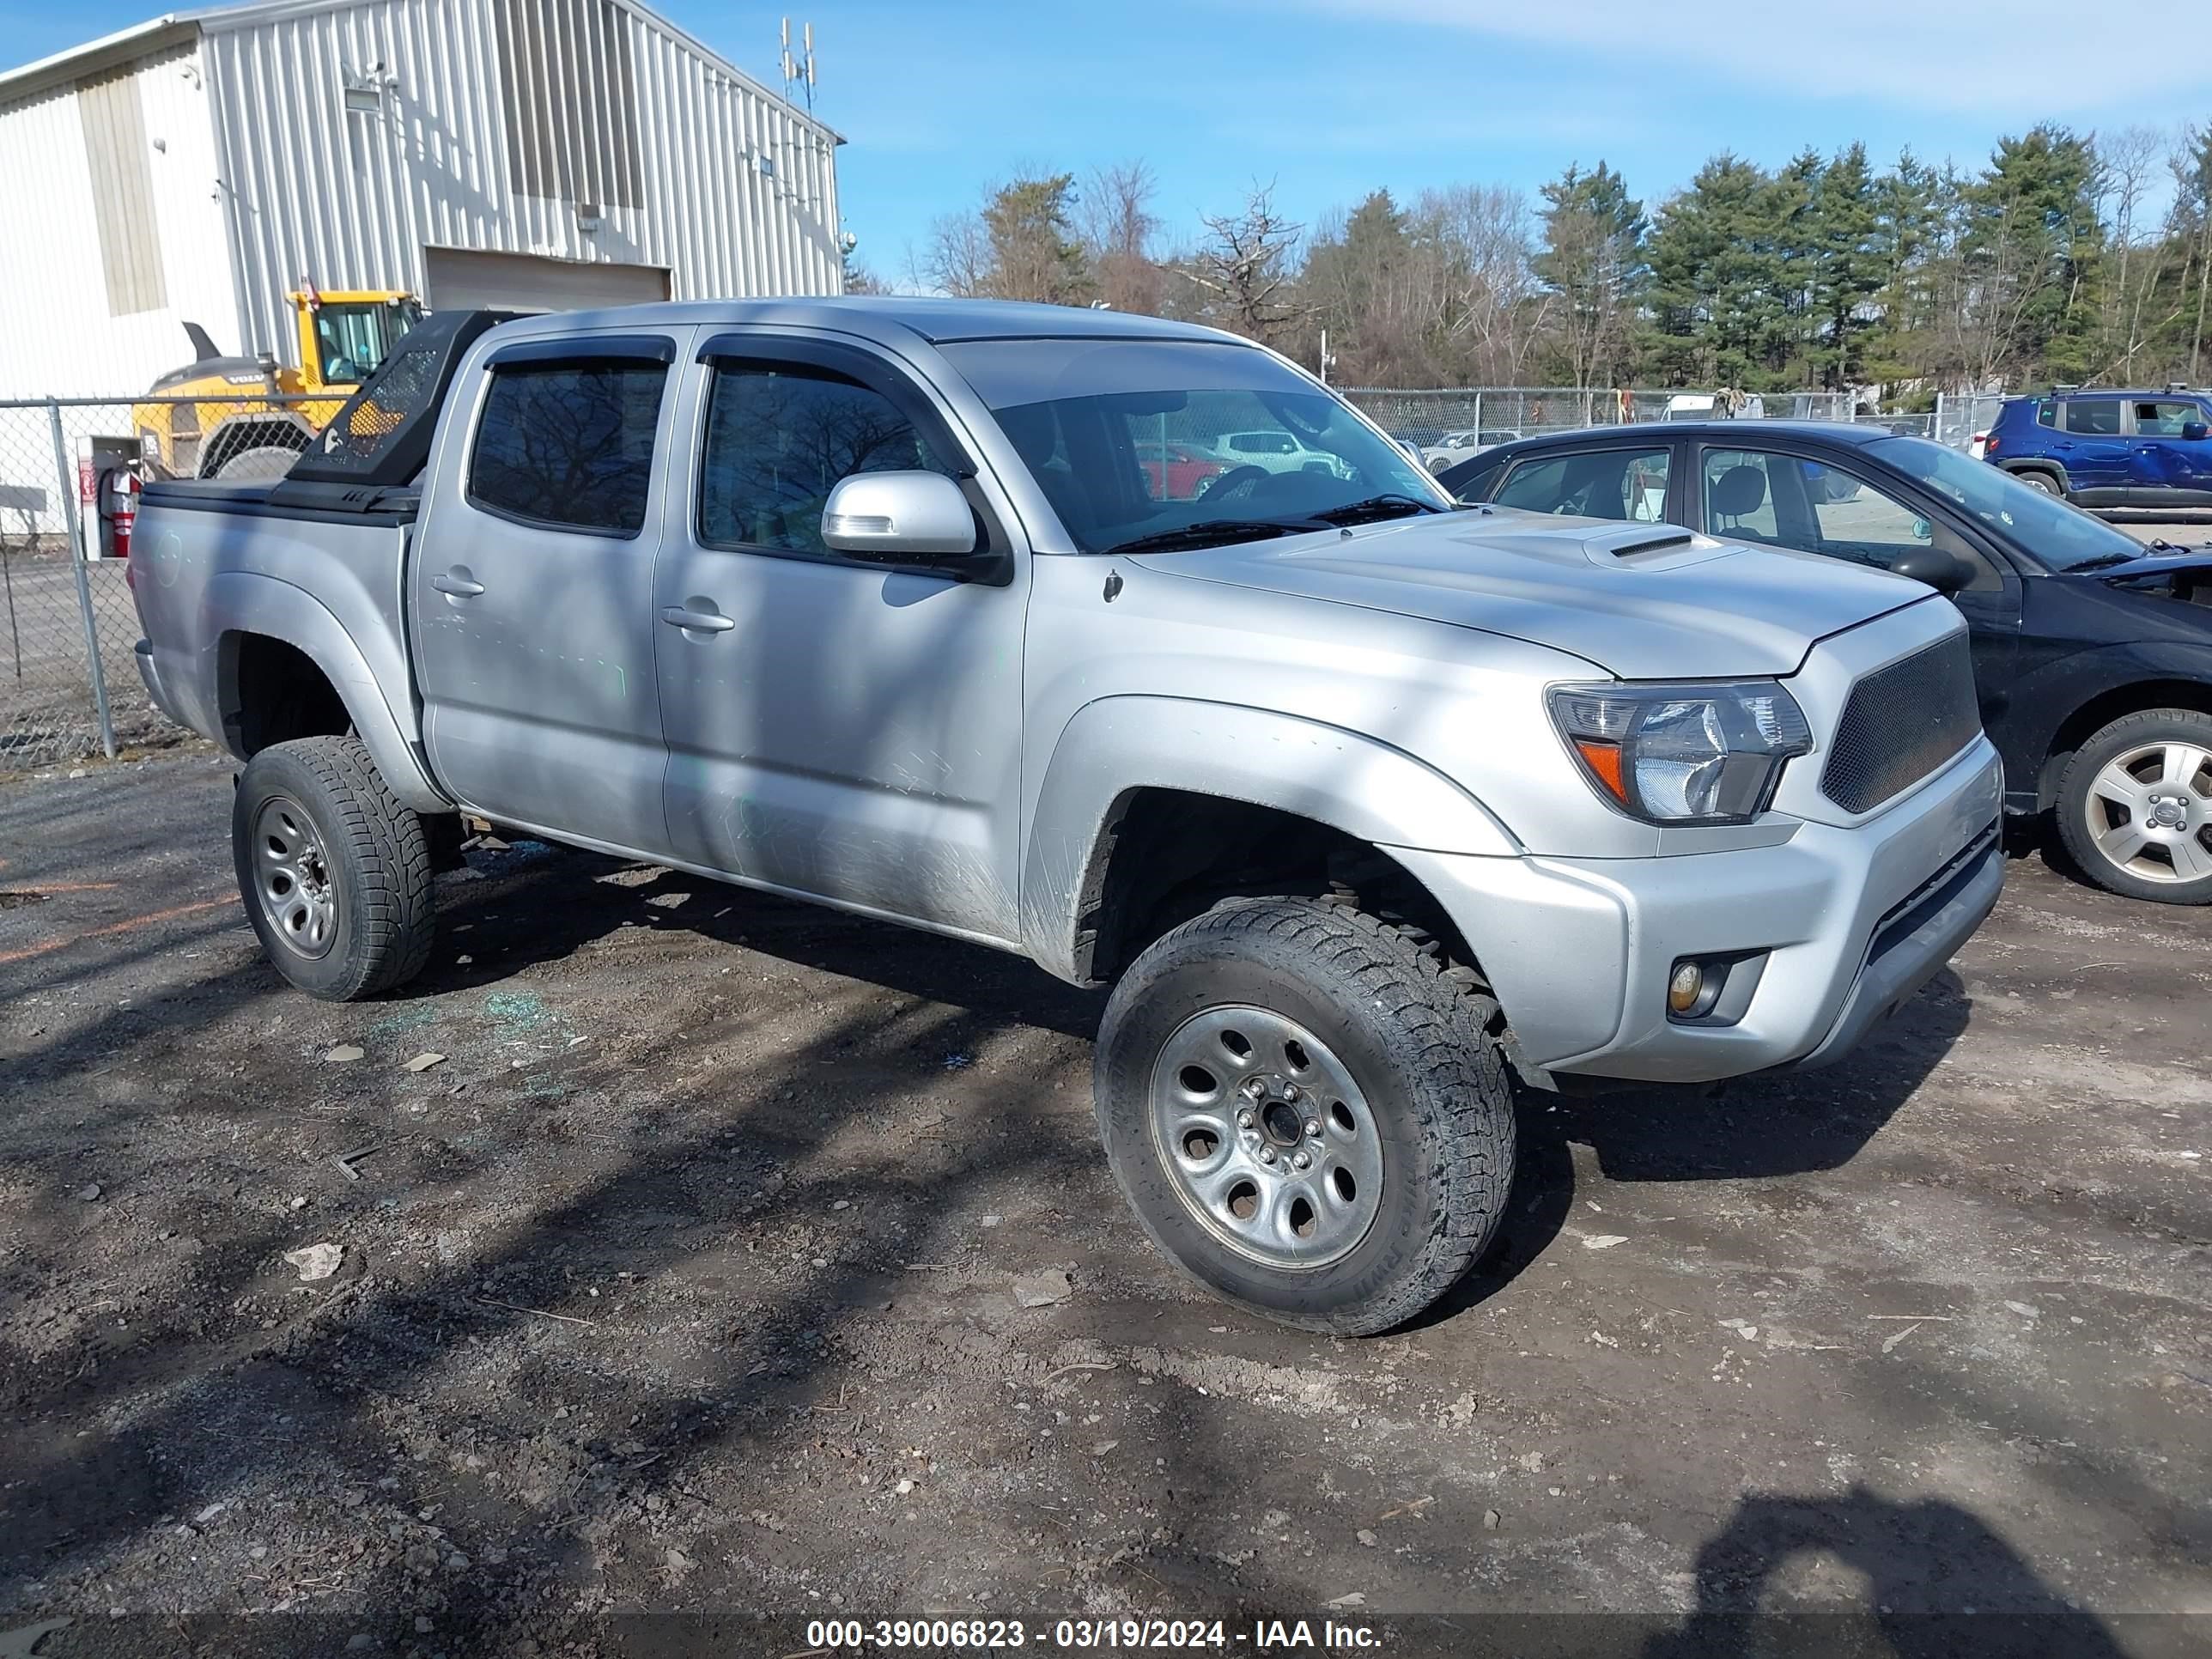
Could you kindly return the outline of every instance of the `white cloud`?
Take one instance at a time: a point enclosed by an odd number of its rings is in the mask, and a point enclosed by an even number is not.
[[[2100,114],[2154,125],[2212,114],[2212,5],[2198,0],[1558,0],[1530,6],[1517,0],[1310,0],[1319,9],[1370,22],[1384,15],[1447,30],[1587,53],[1592,72],[1577,95],[1601,100],[1664,98],[1668,76],[1692,68],[1755,94],[1878,102],[2030,122]],[[1703,106],[1676,112],[1725,125],[1727,110]],[[1480,57],[1469,59],[1470,95],[1480,96]]]

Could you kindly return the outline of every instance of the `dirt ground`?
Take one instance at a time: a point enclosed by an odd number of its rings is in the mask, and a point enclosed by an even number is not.
[[[2016,857],[2000,911],[1948,970],[1850,1062],[1820,1074],[1522,1106],[1523,1170],[1502,1247],[1436,1315],[1399,1336],[1347,1343],[1284,1331],[1204,1297],[1149,1251],[1111,1188],[1089,1124],[1087,1063],[1099,1004],[1013,959],[662,872],[523,843],[443,879],[441,947],[420,982],[376,1004],[326,1006],[283,988],[244,925],[228,872],[229,765],[193,750],[0,790],[0,1653],[802,1653],[816,1620],[1020,1619],[1030,1649],[1107,1643],[1072,1620],[1139,1614],[1224,1620],[1220,1651],[1268,1651],[1267,1619],[1336,1624],[1390,1653],[2203,1653],[2212,1638],[2212,1131],[2206,1057],[2212,913],[2129,905]],[[307,1283],[287,1252],[337,1246],[336,1273]]]

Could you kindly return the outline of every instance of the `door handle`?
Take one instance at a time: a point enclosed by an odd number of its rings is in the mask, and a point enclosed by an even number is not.
[[[432,578],[432,586],[441,592],[457,597],[472,597],[483,594],[486,590],[483,585],[471,580],[446,573],[440,573]]]
[[[715,633],[728,631],[736,627],[735,619],[715,613],[697,611],[678,606],[663,608],[660,614],[663,623],[682,629]]]

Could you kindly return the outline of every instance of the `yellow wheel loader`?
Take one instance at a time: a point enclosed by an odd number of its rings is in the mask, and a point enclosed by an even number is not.
[[[387,290],[320,291],[305,283],[288,296],[295,313],[299,368],[281,365],[273,358],[225,356],[199,324],[185,325],[197,360],[158,379],[132,414],[142,463],[151,477],[262,478],[283,473],[422,314],[418,302],[408,294]]]

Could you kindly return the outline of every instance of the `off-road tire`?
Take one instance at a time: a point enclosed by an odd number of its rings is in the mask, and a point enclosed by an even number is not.
[[[1094,1060],[1094,1108],[1110,1168],[1145,1231],[1164,1254],[1212,1291],[1290,1326],[1347,1335],[1376,1334],[1407,1322],[1445,1294],[1487,1248],[1502,1218],[1516,1160],[1513,1099],[1498,1007],[1420,932],[1328,899],[1285,897],[1228,899],[1159,939],[1137,957],[1110,996]],[[1163,1045],[1197,1012],[1237,1003],[1273,1011],[1303,1024],[1340,1056],[1358,1082],[1380,1133],[1384,1159],[1382,1203],[1366,1232],[1347,1255],[1322,1267],[1287,1270],[1257,1261],[1213,1237],[1182,1198],[1153,1132],[1149,1089]]]
[[[274,967],[295,987],[322,1000],[356,1001],[393,988],[416,976],[427,962],[435,935],[431,845],[420,817],[393,797],[362,743],[352,738],[318,737],[276,744],[253,755],[240,775],[233,805],[234,863],[247,915]],[[305,958],[281,939],[257,890],[253,827],[263,805],[279,795],[298,805],[311,821],[332,878],[336,917],[331,945],[319,958]]]
[[[274,479],[286,476],[300,457],[301,451],[281,446],[265,445],[246,449],[227,459],[209,475],[216,478],[235,482]]]
[[[2117,719],[2100,729],[2077,750],[2060,777],[2056,809],[2058,831],[2067,851],[2087,879],[2106,890],[2133,899],[2176,905],[2212,904],[2212,877],[2191,880],[2153,880],[2136,876],[2116,866],[2096,844],[2091,825],[2091,790],[2099,774],[2113,760],[2146,744],[2168,740],[2212,750],[2212,714],[2184,708],[2145,710]]]

